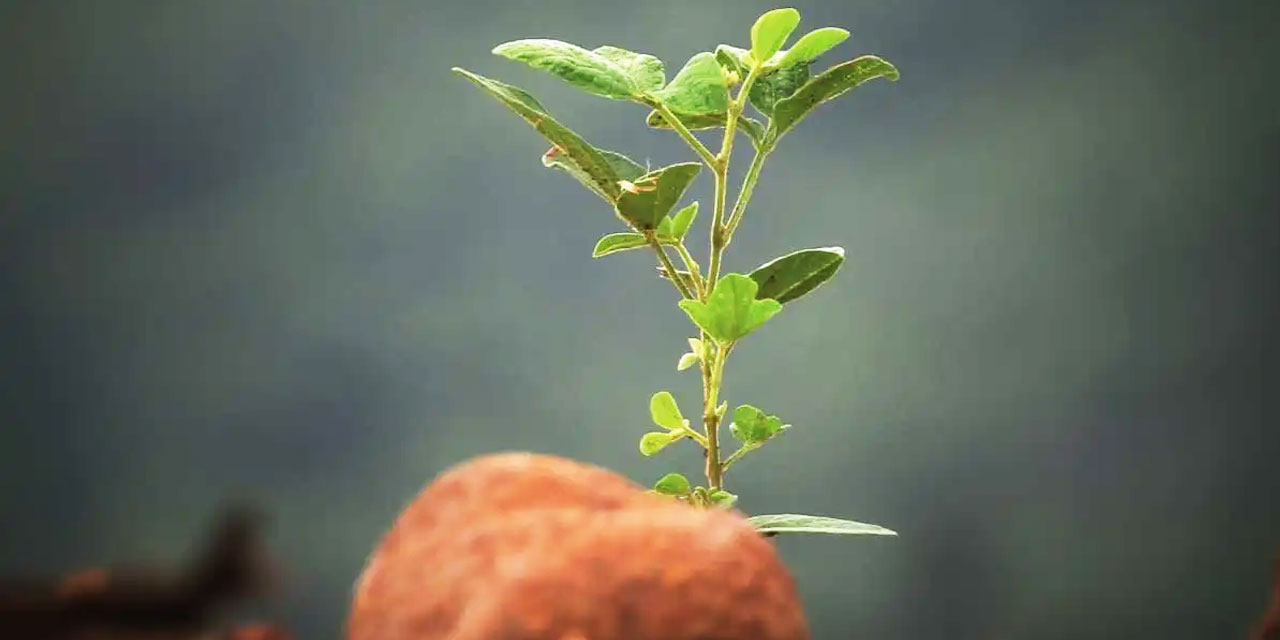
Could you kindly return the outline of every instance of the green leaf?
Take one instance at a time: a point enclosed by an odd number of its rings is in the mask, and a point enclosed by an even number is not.
[[[550,116],[538,101],[522,89],[472,73],[454,66],[453,70],[467,78],[521,116],[558,149],[558,153],[569,157],[586,181],[593,185],[592,190],[612,203],[616,200],[620,192],[618,181],[625,178],[620,177],[608,157]]]
[[[673,442],[683,437],[683,435],[669,432],[649,432],[643,435],[639,443],[639,449],[642,454],[646,456],[651,456],[657,453]]]
[[[727,509],[733,506],[738,501],[738,496],[722,489],[716,489],[709,492],[708,499],[711,504],[722,509]]]
[[[655,56],[633,52],[621,48],[610,46],[602,46],[592,51],[620,68],[629,77],[639,92],[646,92],[658,90],[665,84],[665,69],[662,61]]]
[[[681,414],[674,398],[669,391],[661,391],[651,396],[650,407],[651,418],[655,424],[670,430],[682,430],[685,425],[685,420]]]
[[[626,71],[606,57],[573,44],[551,39],[524,39],[505,43],[494,48],[493,53],[548,72],[591,94],[613,99],[630,99],[638,96],[642,92]]]
[[[700,205],[695,201],[678,211],[674,216],[670,231],[670,236],[677,240],[683,240],[696,216]]]
[[[686,477],[678,473],[668,473],[661,478],[654,484],[653,489],[660,494],[674,496],[685,496],[689,494],[691,490],[691,483]]]
[[[677,371],[683,371],[689,368],[698,361],[698,356],[694,353],[685,353],[680,358],[677,365]]]
[[[694,115],[677,113],[679,119],[689,130],[701,130],[715,128],[724,128],[727,120],[727,114],[723,112]],[[746,116],[739,116],[737,131],[751,139],[754,145],[758,147],[763,140],[764,126],[758,121]],[[650,128],[667,129],[673,128],[658,111],[653,111],[646,117],[646,123]]]
[[[777,258],[757,268],[750,274],[750,278],[758,284],[757,298],[771,298],[781,303],[789,302],[811,291],[833,276],[844,261],[844,251],[840,246],[801,250]]]
[[[810,79],[809,63],[802,62],[798,64],[786,67],[782,67],[770,74],[759,78],[751,87],[748,94],[748,98],[752,105],[764,115],[772,117],[777,102],[792,95]]]
[[[542,162],[544,166],[563,170],[587,188],[611,204],[615,201],[598,186],[593,176],[573,158],[561,151],[559,147],[553,147],[542,155]],[[595,148],[620,180],[634,180],[645,173],[645,168],[624,155],[604,149]]]
[[[749,67],[753,61],[750,57],[750,52],[740,48],[729,45],[722,44],[717,46],[714,55],[718,63],[727,71],[733,72],[744,78],[749,71]]]
[[[774,112],[767,137],[768,142],[772,144],[809,114],[817,105],[835,98],[869,80],[882,77],[895,82],[899,77],[899,72],[892,64],[876,56],[863,56],[853,60],[833,66],[809,81],[792,96],[778,101],[774,108]]]
[[[713,53],[703,52],[693,56],[666,87],[651,94],[677,113],[697,115],[727,111],[729,100],[724,77]]]
[[[849,535],[882,535],[897,536],[896,532],[880,526],[829,517],[791,514],[775,514],[771,515],[758,515],[747,519],[759,532],[766,534],[789,533],[819,533]]]
[[[693,322],[722,344],[734,342],[749,334],[782,309],[782,304],[770,299],[756,300],[758,286],[754,280],[741,274],[728,274],[717,282],[707,302],[696,300],[680,300],[679,305],[689,316]]]
[[[800,14],[795,8],[782,8],[769,11],[759,17],[751,29],[751,54],[756,61],[766,61],[779,51],[800,21]]]
[[[631,232],[621,232],[606,235],[599,240],[593,250],[592,257],[597,258],[624,251],[649,246],[643,234]]]
[[[757,445],[761,444],[787,428],[777,416],[765,414],[762,410],[750,405],[741,405],[734,410],[733,417],[734,421],[731,426],[731,433],[746,445]]]
[[[701,169],[701,163],[682,163],[664,167],[648,173],[634,180],[635,192],[622,190],[617,200],[616,209],[619,215],[636,229],[641,231],[655,229],[681,198],[694,178]]]
[[[845,29],[834,27],[825,27],[808,32],[800,38],[781,58],[778,62],[778,66],[783,68],[803,62],[811,62],[819,56],[842,42],[850,36],[849,32]]]

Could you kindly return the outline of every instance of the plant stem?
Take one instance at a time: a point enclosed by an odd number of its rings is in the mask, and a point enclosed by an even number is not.
[[[700,157],[709,168],[715,169],[717,164],[715,156],[711,152],[674,114],[669,107],[657,99],[648,104],[661,114],[666,122],[670,124],[676,132]]]
[[[674,245],[677,251],[685,265],[687,270],[691,273],[694,281],[695,291],[699,298],[701,297],[705,283],[703,281],[699,266],[683,243],[684,242],[680,242]]]
[[[753,158],[743,182],[732,211],[726,224],[725,245],[729,243],[742,218],[760,174],[769,151],[758,150]]]
[[[697,299],[689,289],[680,276],[663,247],[658,241],[655,234],[651,231],[646,231],[645,236],[649,243],[654,249],[658,256],[659,261],[666,270],[671,280],[684,299]]]
[[[710,371],[704,409],[704,424],[706,431],[707,448],[706,472],[709,488],[713,490],[723,488],[723,470],[720,460],[718,430],[720,418],[716,410],[719,392],[723,382],[724,366],[731,348],[728,344],[717,347],[714,359],[709,367]]]

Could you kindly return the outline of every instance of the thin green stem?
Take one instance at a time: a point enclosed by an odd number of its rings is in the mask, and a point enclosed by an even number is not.
[[[697,299],[683,281],[674,265],[653,232],[645,232],[646,238],[657,254],[660,263],[666,270],[669,277],[684,299]]]
[[[750,88],[759,73],[760,66],[753,67],[744,81],[736,98],[730,101],[726,119],[725,132],[717,162],[712,167],[715,173],[714,209],[711,232],[710,246],[711,253],[708,277],[709,288],[713,288],[718,280],[721,267],[723,253],[728,241],[725,223],[728,171],[734,140],[737,122],[744,108]]]
[[[674,245],[677,251],[693,279],[695,288],[699,298],[701,297],[704,284],[698,263],[693,258],[688,250],[684,245],[682,241]]]
[[[731,241],[732,237],[742,218],[748,203],[752,196],[754,189],[769,151],[758,150],[753,158],[741,187],[732,211],[726,224],[725,241],[726,246]]]
[[[661,114],[665,121],[669,123],[676,132],[700,157],[708,167],[715,169],[717,164],[716,158],[711,152],[675,115],[665,104],[655,99],[648,104]]]
[[[710,490],[723,489],[723,470],[720,459],[718,432],[720,418],[716,410],[719,393],[723,383],[724,366],[731,349],[731,345],[723,345],[716,348],[714,359],[710,365],[710,376],[708,381],[704,417],[705,436],[707,441],[706,474]]]
[[[724,460],[721,466],[722,477],[730,468],[733,464],[747,453],[755,449],[755,447],[751,447],[744,445]]]

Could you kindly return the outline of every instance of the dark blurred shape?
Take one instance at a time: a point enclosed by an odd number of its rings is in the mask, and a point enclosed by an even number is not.
[[[1254,635],[1254,640],[1280,640],[1280,554],[1278,554],[1275,561],[1274,580],[1270,603]]]
[[[223,606],[263,595],[271,583],[269,564],[262,542],[263,518],[255,510],[234,507],[221,514],[205,547],[188,566],[176,572],[157,568],[117,569],[91,568],[51,582],[35,580],[7,581],[0,583],[0,635],[28,640],[59,640],[75,638],[184,638],[208,634],[215,621],[215,615]],[[275,640],[288,637],[272,627],[256,625],[235,630],[228,637],[237,640]]]

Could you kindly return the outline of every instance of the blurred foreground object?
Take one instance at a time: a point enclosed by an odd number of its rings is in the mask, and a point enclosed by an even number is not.
[[[269,565],[261,542],[262,517],[248,509],[227,510],[217,523],[204,549],[183,571],[169,572],[158,569],[124,570],[91,569],[78,572],[52,584],[33,581],[0,584],[0,637],[27,640],[103,640],[225,638],[232,640],[283,640],[289,637],[273,627],[259,626],[244,627],[222,635],[212,632],[215,615],[223,606],[264,594],[269,582]]]
[[[1268,607],[1253,636],[1253,640],[1280,640],[1280,553],[1275,560],[1274,579],[1270,601]]]
[[[793,581],[771,545],[737,512],[700,509],[650,494],[616,473],[562,458],[525,453],[506,453],[481,457],[449,470],[434,481],[407,507],[370,559],[358,583],[347,633],[354,640],[808,640],[809,632]]]

